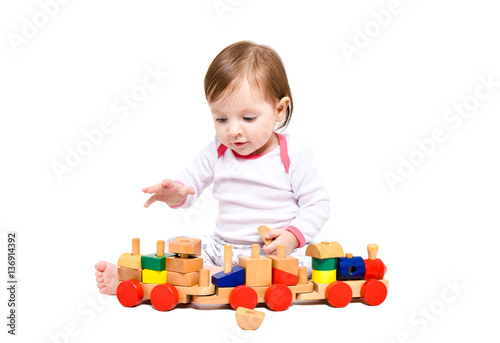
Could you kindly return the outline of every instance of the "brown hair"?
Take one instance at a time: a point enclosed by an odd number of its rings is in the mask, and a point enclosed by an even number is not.
[[[280,100],[284,97],[289,97],[290,101],[286,113],[284,120],[278,129],[286,128],[290,121],[293,109],[293,101],[287,77],[283,63],[281,59],[274,49],[265,45],[261,45],[248,41],[241,41],[228,46],[219,53],[212,62],[207,71],[204,81],[205,94],[208,102],[213,102],[218,100],[223,96],[231,95],[239,86],[245,76],[250,84],[260,90],[268,99],[274,103]]]

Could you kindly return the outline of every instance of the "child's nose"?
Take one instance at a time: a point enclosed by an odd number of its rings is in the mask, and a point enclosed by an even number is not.
[[[242,133],[241,126],[235,123],[229,126],[229,135],[233,136],[237,136],[241,134]]]

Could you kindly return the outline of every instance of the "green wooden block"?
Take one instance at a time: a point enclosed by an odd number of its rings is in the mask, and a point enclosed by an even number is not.
[[[161,257],[157,257],[155,253],[151,254],[141,256],[141,268],[144,269],[148,269],[157,271],[161,271],[165,270],[165,263],[166,257],[175,256],[172,254],[166,253],[165,256]]]
[[[327,271],[332,270],[336,270],[337,262],[337,258],[320,259],[316,258],[312,258],[312,269],[314,270]]]

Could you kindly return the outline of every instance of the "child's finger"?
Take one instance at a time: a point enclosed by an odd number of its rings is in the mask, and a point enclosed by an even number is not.
[[[149,193],[150,194],[154,193],[163,188],[162,184],[160,183],[153,186],[143,188],[143,192],[145,193]]]
[[[281,229],[271,229],[266,235],[265,237],[269,239],[273,239],[280,236],[281,235],[283,230]]]
[[[147,201],[144,205],[145,208],[147,208],[153,203],[156,201],[156,194],[153,194]]]

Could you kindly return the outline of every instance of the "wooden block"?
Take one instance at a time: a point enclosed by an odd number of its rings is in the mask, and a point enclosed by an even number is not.
[[[353,257],[349,258],[345,257],[343,258],[339,258],[338,261],[337,280],[360,280],[364,279],[365,275],[365,263],[362,257]]]
[[[169,243],[169,252],[179,254],[198,255],[197,256],[201,255],[201,240],[192,238],[182,237],[177,237]]]
[[[307,247],[306,252],[306,256],[309,256],[321,259],[331,258],[342,257],[344,256],[344,252],[342,246],[337,242],[327,242],[325,241],[318,244],[312,244]]]
[[[132,253],[126,253],[122,254],[118,260],[117,265],[119,267],[129,268],[134,269],[141,269],[140,241],[139,238],[135,238],[133,239],[132,240]]]
[[[141,265],[142,269],[147,269],[159,271],[165,270],[165,263],[166,257],[164,253],[163,256],[158,257],[157,254],[149,254],[147,255],[142,255],[141,260]],[[176,255],[171,254],[167,254],[167,256],[171,256],[172,257]]]
[[[273,267],[272,270],[272,283],[274,284],[278,283],[286,285],[297,285],[298,281],[298,276],[296,275],[291,274],[281,270]]]
[[[270,228],[264,225],[260,226],[257,229],[263,240],[265,245],[271,244],[270,243],[274,240],[273,239],[269,239],[265,237],[267,233],[271,230]]]
[[[136,280],[140,282],[142,281],[142,270],[140,269],[135,269],[120,267],[118,267],[118,280],[121,281],[132,279]]]
[[[272,283],[272,260],[266,257],[262,256],[258,256],[258,258],[254,258],[246,256],[239,256],[239,266],[245,268],[245,284],[249,286],[270,286]]]
[[[165,269],[168,271],[172,271],[182,273],[186,273],[198,271],[203,268],[203,257],[190,257],[186,258],[178,257],[166,257],[165,262]]]
[[[264,319],[266,313],[245,308],[241,306],[239,306],[235,313],[236,320],[240,328],[244,330],[254,330],[258,329],[261,325]]]
[[[158,271],[146,269],[142,269],[142,280],[144,283],[157,284],[166,283],[167,281],[167,271]]]
[[[166,282],[171,284],[175,286],[185,286],[187,287],[192,286],[198,284],[199,280],[199,272],[182,273],[174,272],[169,271],[167,274],[167,280]]]
[[[245,271],[243,267],[237,266],[233,266],[231,271],[228,274],[223,271],[212,275],[212,282],[215,286],[220,287],[234,287],[245,284]]]
[[[267,255],[265,256],[272,260],[272,267],[293,275],[298,276],[299,259],[296,258],[291,256],[279,257],[276,255]]]
[[[312,281],[316,283],[330,283],[334,281],[336,281],[336,270],[330,271],[322,271],[312,270]]]
[[[313,257],[312,260],[312,269],[317,270],[333,270],[337,269],[337,258],[318,259]]]

